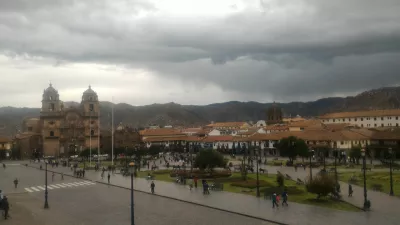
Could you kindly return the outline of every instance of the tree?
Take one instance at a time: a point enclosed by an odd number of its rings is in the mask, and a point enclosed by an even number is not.
[[[151,145],[149,149],[148,150],[148,154],[152,156],[154,156],[158,155],[161,151],[161,149],[159,145]]]
[[[283,187],[284,185],[284,183],[285,179],[283,175],[279,173],[276,178],[276,180],[278,184],[279,187]]]
[[[207,169],[211,171],[216,167],[225,167],[227,162],[224,159],[223,155],[215,150],[211,149],[207,149],[205,150],[201,150],[196,156],[194,162],[194,166],[197,167],[201,170],[203,170]]]
[[[309,180],[306,184],[306,190],[311,193],[316,194],[317,194],[317,200],[321,197],[327,196],[330,193],[334,193],[335,191],[336,183],[335,178],[325,173],[321,173],[316,176],[311,180]]]
[[[354,163],[360,164],[361,152],[361,146],[357,145],[359,146],[352,146],[351,151],[350,149],[350,153],[349,155],[351,159],[353,162]]]
[[[87,148],[87,149],[82,150],[79,154],[79,156],[86,159],[87,160],[90,155],[90,149]]]
[[[283,156],[288,157],[291,162],[296,159],[296,156],[307,157],[309,153],[308,152],[308,147],[304,140],[296,138],[297,137],[291,136],[290,137],[281,139],[278,144],[277,147],[280,151],[281,156]]]

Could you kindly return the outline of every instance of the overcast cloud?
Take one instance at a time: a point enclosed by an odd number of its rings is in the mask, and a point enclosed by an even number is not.
[[[98,93],[100,100],[122,102],[137,105],[172,102],[184,104],[205,104],[232,100],[268,102],[273,101],[300,101],[314,100],[321,97],[351,95],[371,88],[400,85],[400,2],[396,0],[342,0],[332,1],[310,0],[112,0],[0,0],[0,99],[0,106],[40,106],[41,94],[51,80],[64,101],[79,101],[82,93],[90,83]]]

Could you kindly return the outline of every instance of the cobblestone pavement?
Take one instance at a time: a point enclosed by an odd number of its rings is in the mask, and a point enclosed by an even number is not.
[[[96,185],[91,188],[81,189],[63,189],[56,191],[51,190],[48,198],[50,209],[43,209],[43,195],[37,192],[14,195],[9,196],[12,205],[10,213],[13,217],[6,221],[0,218],[0,224],[13,225],[80,225],[115,225],[130,224],[130,191],[115,187],[103,185]],[[265,221],[195,205],[143,193],[135,192],[135,220],[136,224],[156,225],[176,225],[180,224],[197,225],[270,225],[271,223]]]
[[[156,194],[211,207],[218,208],[234,212],[241,213],[252,216],[288,224],[308,224],[312,225],[321,224],[352,224],[356,225],[394,224],[398,224],[396,215],[385,212],[348,212],[323,208],[315,206],[301,204],[291,203],[288,208],[272,209],[270,200],[258,199],[254,197],[250,196],[225,192],[213,192],[208,196],[204,196],[199,189],[190,191],[187,187],[172,183],[156,181]],[[113,175],[111,178],[111,184],[127,188],[130,188],[130,178],[119,175]],[[144,179],[136,178],[134,182],[135,190],[146,192],[150,192],[150,182]],[[102,180],[99,173],[89,170],[86,174],[86,178],[98,182],[105,182],[106,180]],[[56,170],[68,173],[68,168],[56,168]],[[271,166],[271,174],[273,168]]]

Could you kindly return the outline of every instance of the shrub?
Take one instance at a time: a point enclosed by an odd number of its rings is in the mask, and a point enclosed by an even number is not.
[[[252,179],[245,181],[240,181],[231,183],[231,186],[239,187],[244,188],[248,188],[252,189],[257,187],[257,181]],[[263,187],[270,186],[272,185],[268,182],[263,180],[259,180],[259,187]]]
[[[170,173],[170,177],[180,177],[182,176],[187,178],[191,176],[189,175],[195,176],[201,179],[206,178],[218,178],[229,177],[232,175],[231,171],[227,170],[210,172],[203,171],[197,170],[193,170],[191,173],[190,170],[179,170],[177,171],[173,171]]]
[[[277,181],[279,187],[283,187],[284,185],[284,181],[285,179],[283,175],[282,174],[278,174],[276,177],[276,181]]]
[[[276,193],[280,193],[284,190],[286,190],[289,195],[300,195],[304,193],[304,190],[302,189],[300,189],[296,186],[285,186],[284,188],[280,187],[276,187],[271,186],[271,187],[264,188],[260,191],[263,193],[267,195],[271,195],[275,192]]]
[[[306,184],[306,190],[311,193],[318,194],[317,198],[319,198],[323,196],[327,196],[328,194],[336,192],[335,191],[335,180],[333,177],[326,174],[321,174],[316,176],[313,180],[309,180]]]

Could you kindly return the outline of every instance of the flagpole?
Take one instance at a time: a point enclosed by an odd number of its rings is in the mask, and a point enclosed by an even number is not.
[[[114,102],[113,104],[114,97],[112,97],[112,157],[111,155],[112,159],[112,165],[115,165],[113,164],[114,152]]]
[[[100,122],[100,104],[99,104],[98,119],[98,157],[97,155],[98,159],[98,164],[100,167],[100,129],[101,131],[100,127],[101,123]]]

